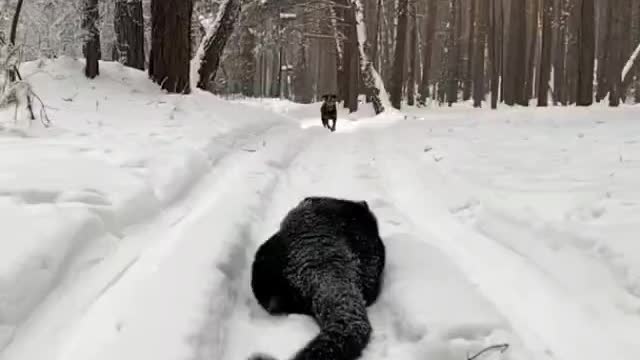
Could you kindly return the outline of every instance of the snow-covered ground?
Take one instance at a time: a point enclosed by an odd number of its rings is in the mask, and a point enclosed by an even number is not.
[[[81,62],[63,58],[53,63],[28,63],[23,69],[48,107],[54,126],[48,129],[13,124],[13,110],[0,112],[0,217],[4,234],[0,246],[0,360],[111,360],[242,359],[259,350],[286,359],[319,330],[312,320],[304,316],[271,317],[258,307],[249,288],[249,269],[254,249],[272,233],[288,209],[307,195],[327,195],[367,200],[378,217],[389,254],[383,295],[370,310],[375,335],[362,360],[417,359],[459,360],[489,345],[510,343],[507,353],[489,353],[484,359],[537,360],[634,360],[640,358],[640,242],[636,239],[640,224],[640,107],[539,109],[474,110],[463,107],[407,111],[407,119],[396,115],[373,118],[367,109],[347,119],[343,111],[335,134],[320,127],[319,105],[300,105],[274,100],[225,101],[200,91],[188,96],[165,95],[147,80],[146,73],[103,62],[100,77],[93,81],[83,79]]]

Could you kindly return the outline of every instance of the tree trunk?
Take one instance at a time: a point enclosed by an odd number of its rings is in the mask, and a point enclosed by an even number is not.
[[[406,48],[409,0],[398,0],[398,21],[396,33],[396,40],[393,67],[393,74],[390,95],[391,104],[394,108],[399,109],[401,108],[402,96],[402,89],[404,81],[404,71]]]
[[[552,41],[552,27],[553,5],[553,0],[543,0],[542,17],[542,45],[540,64],[540,68],[538,78],[538,107],[544,107],[548,105],[549,83],[551,79]]]
[[[625,9],[623,0],[619,0],[611,3],[611,17],[609,23],[609,28],[610,38],[609,45],[611,50],[608,65],[608,71],[607,78],[609,86],[609,106],[616,107],[620,105],[622,94],[621,73],[624,61],[622,53],[624,45],[623,40],[623,20]]]
[[[580,6],[579,16],[581,21],[578,38],[579,56],[578,65],[577,106],[590,106],[593,102],[593,85],[594,75],[595,53],[595,4],[594,0],[579,0]]]
[[[351,10],[355,18],[355,28],[360,29],[355,32],[355,38],[359,52],[360,68],[359,68],[366,94],[371,100],[376,114],[382,113],[385,109],[383,102],[388,102],[386,91],[380,76],[374,68],[370,60],[367,55],[367,50],[370,45],[366,38],[366,31],[362,4],[360,0],[351,0],[352,9]]]
[[[357,30],[355,20],[355,12],[353,7],[349,6],[349,0],[341,0],[342,10],[342,14],[341,18],[345,20],[343,24],[345,38],[343,44],[343,72],[341,81],[344,97],[344,105],[352,113],[358,111],[358,80],[359,76],[358,57]]]
[[[336,75],[337,93],[338,101],[343,101],[343,106],[346,107],[347,101],[346,103],[345,78],[345,65],[344,52],[345,44],[340,37],[339,26],[337,19],[339,15],[344,20],[344,7],[340,6],[344,4],[336,0],[329,6],[329,10],[331,25],[335,42],[335,49],[337,70]]]
[[[490,0],[491,6],[491,19],[489,43],[492,67],[491,70],[491,109],[497,109],[501,88],[501,82],[503,62],[503,7],[502,0]]]
[[[582,19],[581,18],[581,0],[566,0],[566,6],[565,13],[569,14],[567,30],[567,52],[566,59],[564,84],[566,84],[566,100],[568,104],[575,104],[577,100],[578,88],[578,69],[580,58],[579,37]]]
[[[23,4],[23,0],[19,0],[16,6],[15,12],[12,21],[10,36],[9,42],[13,45],[15,45],[16,41],[17,33],[17,29],[21,12]]]
[[[508,53],[505,65],[505,72],[504,76],[505,88],[505,104],[512,105],[518,104],[524,106],[528,106],[528,100],[525,95],[526,55],[526,4],[524,0],[512,0],[510,6],[510,28],[509,35],[507,39],[508,43],[507,48]]]
[[[171,93],[180,93],[187,94],[191,92],[190,75],[190,57],[191,49],[190,24],[193,8],[192,0],[151,0],[151,9],[152,26],[151,33],[151,48],[149,66],[149,72],[150,78],[165,90]]]
[[[428,1],[427,8],[427,13],[425,31],[425,36],[423,48],[423,59],[422,78],[420,88],[419,103],[424,106],[426,104],[426,100],[430,95],[430,74],[432,62],[432,55],[437,19],[438,5],[437,0],[425,0]]]
[[[599,41],[599,48],[597,74],[597,80],[596,101],[599,102],[603,100],[609,91],[608,77],[610,54],[611,54],[610,45],[610,25],[612,13],[612,8],[613,4],[600,2],[601,12],[599,25],[600,33],[598,41]]]
[[[197,87],[204,90],[208,90],[210,82],[215,78],[226,43],[232,34],[237,20],[241,10],[241,0],[227,0],[221,3],[216,21],[207,32],[201,43],[194,60],[196,61],[194,72],[197,68]]]
[[[116,0],[114,14],[114,27],[116,35],[116,60],[127,66],[139,69],[144,71],[145,65],[144,40],[144,27],[143,8],[141,0]]]
[[[243,27],[240,39],[241,49],[239,59],[242,63],[243,72],[241,75],[241,92],[244,96],[251,97],[255,95],[254,90],[255,80],[257,72],[257,66],[254,52],[256,48],[256,38],[253,32],[247,27]],[[300,50],[302,53],[301,68],[307,70],[307,64],[305,55],[306,45],[305,43],[300,43]],[[306,92],[304,96],[306,102],[310,102],[310,96],[306,88],[308,82],[305,82],[304,88]],[[306,71],[304,75],[306,78]]]
[[[476,6],[475,13],[476,28],[474,41],[475,47],[473,53],[473,93],[474,107],[478,108],[481,107],[485,97],[485,54],[487,35],[487,26],[490,15],[490,2],[485,0],[473,0],[472,6]]]
[[[634,43],[638,46],[640,46],[640,2],[636,1],[633,5],[632,16],[633,21],[632,26],[632,39]],[[640,59],[636,57],[635,62],[634,81],[634,90],[635,96],[634,100],[635,104],[640,103],[640,63],[639,65]]]
[[[529,30],[526,61],[527,65],[526,68],[525,91],[524,95],[527,101],[533,97],[534,85],[534,75],[536,68],[536,53],[538,34],[538,20],[539,10],[538,8],[539,0],[533,0],[531,15],[529,18]]]
[[[554,65],[553,69],[554,79],[554,90],[553,94],[554,100],[554,104],[560,103],[563,105],[567,105],[566,96],[565,76],[566,52],[566,36],[567,18],[564,5],[567,0],[556,0],[555,16],[556,26],[556,39],[554,49]]]
[[[101,57],[100,44],[100,33],[97,24],[99,16],[98,0],[84,0],[82,28],[85,33],[85,38],[83,46],[83,52],[86,59],[85,72],[85,77],[92,79],[99,75],[99,61]]]
[[[469,35],[467,39],[467,43],[466,56],[464,60],[464,72],[463,95],[463,100],[467,101],[471,98],[473,83],[473,59],[475,55],[474,51],[476,24],[476,9],[474,5],[475,0],[467,0],[468,4],[469,22]]]
[[[417,26],[417,8],[414,0],[411,4],[411,28],[409,40],[408,44],[409,46],[409,67],[407,77],[407,105],[411,106],[415,106],[415,93],[416,77],[415,75],[417,71],[416,66],[417,66],[416,57],[417,39],[418,35]]]
[[[374,32],[375,36],[373,40],[371,60],[373,64],[374,68],[379,69],[381,68],[379,60],[379,49],[381,22],[382,18],[383,8],[382,0],[378,0],[376,10],[377,10],[376,15],[375,31]]]
[[[456,35],[458,27],[457,21],[458,19],[458,11],[460,0],[450,0],[449,17],[449,26],[447,34],[447,41],[445,42],[447,75],[446,76],[446,102],[450,106],[457,101],[458,91],[459,46]]]
[[[23,0],[19,0],[16,6],[15,12],[12,20],[11,31],[9,41],[12,46],[15,46],[16,42],[17,32],[17,27],[18,25],[23,3]],[[17,68],[15,69],[8,69],[9,82],[15,82],[17,75]],[[0,44],[2,44],[2,38],[0,35]]]

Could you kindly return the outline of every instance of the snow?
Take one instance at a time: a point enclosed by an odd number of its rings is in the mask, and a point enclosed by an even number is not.
[[[82,62],[66,58],[25,64],[22,69],[47,105],[54,126],[44,130],[37,122],[13,124],[13,109],[0,111],[0,213],[5,241],[0,242],[0,360],[201,359],[237,360],[262,351],[286,359],[318,332],[318,326],[307,316],[270,317],[251,295],[248,272],[254,250],[271,235],[286,212],[304,196],[326,195],[366,200],[378,217],[388,256],[382,296],[369,310],[375,334],[361,359],[427,359],[458,360],[492,345],[509,343],[506,353],[491,352],[482,358],[510,360],[637,359],[640,355],[640,246],[636,238],[640,208],[640,131],[638,107],[553,108],[472,109],[468,104],[445,108],[411,109],[374,116],[369,104],[350,116],[341,108],[335,134],[321,127],[318,104],[304,105],[270,99],[228,101],[196,90],[189,96],[164,94],[141,71],[101,62],[101,76],[91,82],[83,77]]]

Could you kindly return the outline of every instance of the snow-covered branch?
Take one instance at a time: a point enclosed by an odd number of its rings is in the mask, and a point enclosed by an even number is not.
[[[637,58],[640,53],[640,45],[639,43],[637,47],[625,65],[622,71],[621,78],[621,80],[624,84],[627,74],[629,73],[633,66]]]

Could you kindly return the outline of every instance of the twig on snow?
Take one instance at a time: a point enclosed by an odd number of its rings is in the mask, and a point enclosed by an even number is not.
[[[483,354],[489,351],[496,350],[497,350],[501,353],[503,353],[509,348],[509,344],[499,344],[497,345],[493,345],[485,348],[473,356],[471,357],[467,356],[467,360],[474,360],[476,359]]]

